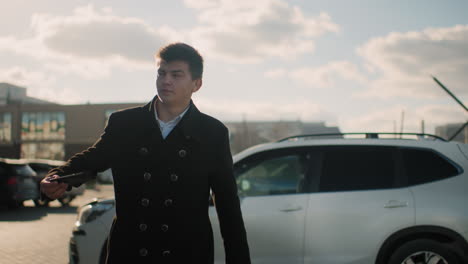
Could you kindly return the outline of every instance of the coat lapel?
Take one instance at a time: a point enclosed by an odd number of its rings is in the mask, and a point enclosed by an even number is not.
[[[176,126],[173,132],[176,132],[182,136],[186,140],[193,140],[200,141],[202,136],[200,127],[201,123],[200,120],[202,116],[201,112],[197,108],[191,100],[190,104],[189,109]]]
[[[200,127],[200,120],[202,116],[201,112],[196,107],[191,99],[190,105],[188,110],[166,139],[166,141],[179,140],[181,135],[183,139],[191,141],[191,140],[200,141],[202,136]],[[145,128],[150,134],[151,142],[156,142],[161,143],[164,141],[158,124],[154,113],[155,109],[155,102],[159,96],[155,96],[152,101],[151,101],[143,107],[145,116],[143,124]]]
[[[156,95],[149,103],[144,106],[143,105],[144,115],[144,119],[143,126],[145,126],[145,130],[149,135],[150,140],[151,142],[162,143],[163,140],[161,132],[159,126],[155,117],[155,101],[156,101],[158,97]]]

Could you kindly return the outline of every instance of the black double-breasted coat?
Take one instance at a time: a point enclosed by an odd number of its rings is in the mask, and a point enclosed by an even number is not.
[[[101,170],[111,167],[113,173],[116,208],[116,217],[113,223],[108,244],[108,263],[175,263],[208,264],[213,263],[213,235],[208,215],[210,188],[216,196],[216,207],[225,249],[227,264],[250,264],[249,250],[234,177],[232,171],[232,163],[227,128],[219,121],[200,112],[191,101],[187,112],[166,139],[162,138],[158,124],[155,118],[154,98],[151,102],[144,106],[122,110],[112,114],[103,134],[93,146],[84,151],[73,156],[66,165],[53,170],[48,173],[61,175],[86,170]]]

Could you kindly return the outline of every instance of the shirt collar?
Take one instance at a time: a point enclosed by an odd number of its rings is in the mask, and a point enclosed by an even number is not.
[[[159,124],[165,125],[167,124],[171,124],[179,122],[186,113],[190,107],[191,104],[189,104],[184,110],[184,111],[173,119],[169,121],[165,122],[160,119],[157,112],[157,108],[155,106],[154,109],[155,117]],[[155,103],[156,105],[156,100]]]
[[[195,105],[191,99],[191,101],[187,111],[183,117],[180,121],[177,126],[184,136],[184,137],[199,140],[202,138],[202,129],[200,129],[201,119],[203,115],[198,109]],[[159,123],[155,116],[155,102],[158,98],[157,94],[153,99],[142,108],[146,110],[147,115],[148,125],[154,124],[153,128],[157,129],[157,131],[160,131]]]

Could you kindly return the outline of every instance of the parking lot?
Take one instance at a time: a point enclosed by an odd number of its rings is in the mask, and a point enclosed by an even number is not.
[[[17,210],[8,210],[5,208],[0,208],[0,256],[1,263],[17,264],[32,263],[36,263],[61,264],[68,263],[68,243],[76,217],[76,211],[78,207],[95,197],[106,197],[113,196],[113,192],[112,185],[100,185],[95,189],[87,189],[83,195],[78,197],[72,201],[70,207],[61,207],[57,201],[52,202],[48,208],[39,208],[35,207],[32,201],[25,202],[25,207]]]

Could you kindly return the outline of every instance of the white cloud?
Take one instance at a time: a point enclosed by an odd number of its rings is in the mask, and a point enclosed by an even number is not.
[[[389,108],[370,111],[366,114],[352,118],[346,117],[340,118],[339,123],[343,131],[350,132],[400,132],[403,118],[403,132],[408,132],[419,133],[422,129],[422,121],[424,121],[425,132],[433,134],[436,126],[444,125],[450,123],[462,123],[466,121],[466,116],[460,107],[455,106],[433,105],[428,105],[420,107],[411,108],[407,106],[397,105]]]
[[[57,71],[61,73],[76,73],[88,78],[97,78],[108,76],[112,67],[118,67],[130,69],[147,69],[154,64],[153,56],[159,47],[173,38],[175,34],[169,27],[154,28],[147,24],[142,19],[114,15],[109,7],[98,11],[91,5],[76,8],[71,16],[56,16],[45,14],[33,14],[31,25],[33,35],[22,39],[10,36],[0,37],[0,50],[5,52],[12,51],[18,54],[29,56],[42,61],[47,61],[46,65],[48,69]]]
[[[315,17],[310,17],[304,14],[298,6],[291,6],[287,3],[279,0],[261,0],[257,1],[237,0],[189,1],[185,0],[186,5],[198,11],[198,20],[202,23],[191,32],[191,39],[211,55],[219,57],[232,62],[247,63],[254,63],[262,61],[270,57],[279,57],[285,59],[290,59],[307,52],[313,52],[316,38],[328,32],[339,32],[339,26],[333,22],[328,14],[322,13]]]
[[[56,79],[51,75],[47,75],[42,72],[30,71],[23,68],[19,66],[12,66],[14,67],[0,69],[0,81],[26,87],[31,86],[41,86],[46,87],[51,85],[55,83]]]
[[[203,111],[216,117],[220,117],[224,121],[239,121],[243,119],[252,121],[265,120],[290,120],[313,121],[322,121],[326,120],[332,122],[336,121],[336,117],[331,113],[327,111],[321,106],[304,100],[305,101],[269,102],[261,102],[245,100],[240,101],[224,100],[210,100],[202,97],[196,99],[197,106]]]
[[[365,84],[369,82],[366,75],[359,69],[357,65],[347,61],[333,61],[324,65],[315,67],[305,67],[288,70],[283,68],[278,68],[270,70],[264,73],[264,77],[275,79],[287,77],[293,81],[299,82],[305,84],[309,87],[316,88],[327,88],[334,87],[337,81],[341,80],[352,81]]]
[[[335,82],[339,79],[350,80],[362,83],[366,83],[367,79],[355,64],[347,61],[335,61],[327,63],[326,65],[316,67],[307,67],[296,69],[290,71],[289,76],[291,79],[305,83],[313,87],[326,88],[335,86]]]
[[[81,95],[78,89],[71,87],[64,87],[50,86],[46,87],[29,86],[28,89],[28,95],[37,98],[39,98],[53,102],[57,102],[61,104],[81,104],[87,99]]]
[[[121,17],[113,15],[109,9],[98,11],[95,10],[92,5],[87,5],[89,6],[77,8],[72,16],[64,17],[52,17],[48,15],[42,15],[38,14],[33,17],[32,25],[37,35],[48,49],[58,53],[84,58],[95,59],[108,59],[114,57],[121,57],[133,61],[147,63],[152,61],[152,56],[158,47],[166,42],[165,37],[161,35],[159,31],[146,24],[143,20],[136,18]]]
[[[19,66],[13,66],[15,67],[0,69],[0,82],[5,82],[20,86],[27,88],[27,96],[38,98],[54,102],[58,102],[68,104],[82,102],[83,99],[77,91],[66,87],[57,87],[57,80],[55,76],[47,73],[29,70]]]
[[[219,0],[184,0],[186,6],[197,9],[213,8],[214,7],[218,5]]]
[[[359,48],[358,52],[366,61],[367,67],[376,73],[376,78],[371,84],[370,89],[363,95],[386,97],[392,96],[423,97],[442,97],[444,93],[429,76],[434,75],[448,87],[455,95],[467,96],[468,70],[468,25],[458,25],[447,28],[429,28],[420,32],[392,33],[386,36],[372,39]]]
[[[193,44],[206,56],[212,56],[225,59],[232,62],[259,62],[272,57],[280,57],[284,59],[290,59],[307,52],[313,52],[316,39],[329,32],[338,32],[339,28],[326,13],[321,13],[314,17],[303,13],[299,7],[290,5],[280,0],[243,1],[225,0],[206,0],[204,1],[185,1],[186,5],[197,12],[198,23],[193,27],[178,31],[166,25],[155,27],[138,18],[116,15],[111,8],[97,9],[92,5],[78,7],[69,15],[33,14],[31,21],[31,35],[27,37],[7,36],[0,37],[0,52],[11,52],[44,61],[47,69],[63,74],[78,74],[88,79],[108,77],[113,67],[138,70],[147,69],[153,65],[153,55],[160,46],[172,41],[185,41]]]
[[[430,120],[429,125],[437,126],[452,123],[456,123],[465,122],[468,117],[466,113],[464,112],[462,108],[454,104],[450,106],[438,105],[428,105],[415,109],[415,114],[418,119]]]
[[[275,69],[268,71],[264,73],[264,76],[268,78],[282,78],[286,76],[287,74],[287,70],[283,68],[278,68],[276,69]]]

